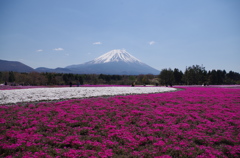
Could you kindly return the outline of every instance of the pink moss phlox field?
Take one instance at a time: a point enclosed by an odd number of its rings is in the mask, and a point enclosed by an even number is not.
[[[18,105],[0,107],[0,157],[77,157],[100,157],[104,158],[111,157],[153,157],[160,158],[183,157],[195,158],[231,157],[240,157],[240,89],[190,87],[186,87],[185,90],[167,93],[134,95],[130,96],[118,96],[107,98],[78,99],[59,102],[30,104],[24,106]]]

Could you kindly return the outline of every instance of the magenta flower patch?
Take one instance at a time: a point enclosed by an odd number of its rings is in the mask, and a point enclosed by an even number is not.
[[[159,158],[182,157],[240,157],[240,136],[239,132],[240,126],[240,89],[193,87],[185,87],[183,91],[179,91],[166,93],[134,95],[128,96],[118,96],[107,98],[77,99],[59,102],[31,104],[14,106],[0,106],[0,157],[93,157],[154,157]]]

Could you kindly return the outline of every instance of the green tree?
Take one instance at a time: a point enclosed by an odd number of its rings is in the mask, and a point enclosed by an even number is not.
[[[3,75],[1,71],[0,74],[0,82],[3,82]]]
[[[172,71],[169,67],[169,69],[162,69],[162,72],[161,70],[159,77],[161,85],[162,84],[167,86],[170,85],[170,87],[173,83],[174,79],[173,69]]]
[[[226,72],[225,70],[221,71],[223,70],[217,70],[217,83],[218,85],[223,84],[225,80]]]
[[[79,76],[79,81],[82,86],[84,83],[84,81],[83,76]]]
[[[10,82],[14,82],[15,80],[15,76],[13,72],[11,71],[10,70],[9,75],[8,81]]]
[[[145,86],[148,82],[148,79],[146,75],[142,78],[142,82]]]
[[[175,68],[173,72],[174,78],[174,84],[181,84],[182,83],[182,79],[183,75],[182,71],[179,71],[179,69]]]
[[[205,67],[197,65],[194,65],[190,67],[187,67],[184,73],[183,78],[184,81],[187,85],[202,84],[206,82],[207,71],[206,73]]]
[[[216,70],[212,70],[209,75],[209,83],[213,85],[216,85],[218,81],[217,71]]]
[[[235,84],[239,82],[240,80],[240,74],[236,72],[232,71],[228,71],[230,72],[226,74],[227,80],[229,85],[230,84]]]
[[[63,78],[64,83],[65,81],[65,85],[69,84],[68,74],[67,76],[67,74],[63,74],[62,78]]]

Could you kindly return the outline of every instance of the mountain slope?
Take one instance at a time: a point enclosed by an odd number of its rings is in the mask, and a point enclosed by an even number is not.
[[[37,72],[47,72],[62,73],[75,73],[70,70],[65,68],[58,68],[52,69],[44,67],[39,67],[35,69]]]
[[[4,60],[0,60],[0,71],[7,71],[22,72],[33,72],[34,70],[34,69],[20,62],[16,61],[10,61]]]
[[[111,74],[128,75],[149,74],[159,74],[159,71],[145,64],[138,59],[133,56],[126,51],[124,50],[113,50],[109,52],[108,52],[93,60],[85,63],[83,64],[67,66],[66,69],[69,69],[74,72],[78,73],[82,73],[91,74],[91,73],[98,74]]]

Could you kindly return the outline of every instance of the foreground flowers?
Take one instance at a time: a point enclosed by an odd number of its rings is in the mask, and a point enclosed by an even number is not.
[[[0,106],[0,149],[1,157],[22,157],[26,156],[35,157],[139,157],[239,157],[240,155],[240,89],[208,88],[185,88],[185,90],[175,92],[155,94],[147,94],[128,96],[119,96],[108,98],[82,99],[51,103],[39,103],[35,105],[29,104],[25,106]]]

